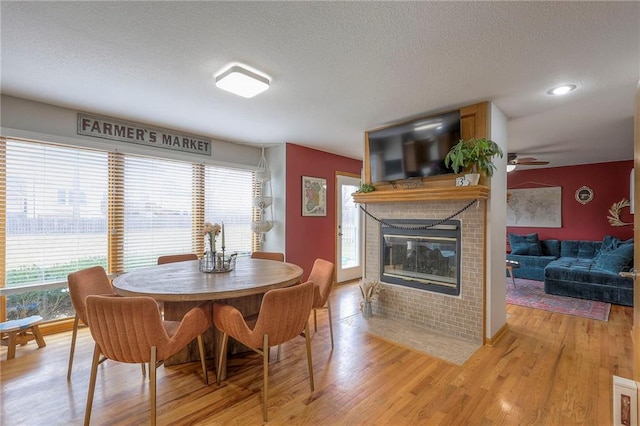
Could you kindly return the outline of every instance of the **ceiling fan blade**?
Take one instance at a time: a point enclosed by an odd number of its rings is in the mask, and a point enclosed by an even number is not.
[[[549,164],[549,161],[517,161],[517,164],[520,165],[545,165]]]

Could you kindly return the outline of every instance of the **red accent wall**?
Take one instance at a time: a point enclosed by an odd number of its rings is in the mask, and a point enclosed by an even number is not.
[[[335,211],[336,207],[335,198],[335,173],[339,171],[361,175],[362,161],[349,158],[289,143],[286,143],[286,235],[285,239],[286,249],[286,261],[303,267],[303,281],[308,277],[316,257],[335,262],[335,242],[336,236]],[[311,217],[302,215],[302,176],[307,176],[327,179],[327,216]]]
[[[623,198],[630,199],[630,173],[633,166],[633,160],[551,168],[524,170],[516,170],[507,175],[507,190],[512,189],[533,188],[551,185],[562,187],[562,228],[507,227],[507,233],[521,234],[538,233],[540,239],[579,240],[601,240],[606,235],[612,235],[622,239],[633,238],[633,225],[614,227],[610,225],[607,216],[612,205]],[[582,186],[588,186],[594,191],[594,197],[592,201],[584,205],[575,200],[575,191]],[[625,222],[634,222],[628,208],[623,208],[619,218]]]

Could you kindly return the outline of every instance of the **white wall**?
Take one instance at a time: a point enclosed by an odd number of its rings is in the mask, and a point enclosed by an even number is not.
[[[507,144],[507,117],[491,102],[489,118],[489,137],[501,147],[505,154],[503,158],[494,158],[494,162],[497,168],[491,180],[490,195],[487,205],[487,262],[486,323],[485,338],[492,338],[506,323],[506,273],[505,269],[506,247],[506,198],[507,176],[506,170]]]
[[[212,138],[212,153],[210,157],[202,155],[185,153],[164,149],[160,149],[122,142],[89,137],[77,134],[77,115],[79,111],[1,94],[0,99],[0,131],[3,136],[24,138],[36,140],[109,150],[115,150],[128,153],[212,164],[231,165],[239,167],[256,168],[260,159],[261,151],[259,147],[216,140],[209,135],[200,135]],[[128,117],[113,117],[126,120]],[[180,130],[188,132],[188,128]]]
[[[0,134],[9,137],[23,138],[48,142],[136,154],[162,158],[221,165],[250,169],[256,169],[261,157],[261,147],[246,145],[217,140],[208,135],[200,135],[212,138],[212,155],[208,156],[174,151],[85,136],[77,134],[77,115],[79,111],[5,95],[0,95]],[[267,149],[268,164],[272,172],[272,186],[274,198],[274,217],[277,223],[267,235],[269,247],[273,246],[273,251],[284,251],[285,181],[284,177],[285,145],[283,144]],[[126,121],[126,117],[116,117]],[[188,133],[188,128],[180,130]]]
[[[264,251],[280,252],[285,253],[285,213],[286,199],[286,169],[285,165],[286,159],[286,144],[281,144],[266,148],[265,155],[267,161],[268,167],[271,171],[271,188],[273,199],[274,225],[271,231],[265,234],[265,239],[262,245]]]

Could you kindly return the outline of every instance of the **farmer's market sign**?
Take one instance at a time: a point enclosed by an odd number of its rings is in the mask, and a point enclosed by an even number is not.
[[[177,132],[167,129],[149,126],[137,123],[82,113],[77,113],[77,134],[82,135],[131,143],[203,155],[211,155],[211,139],[200,136]]]

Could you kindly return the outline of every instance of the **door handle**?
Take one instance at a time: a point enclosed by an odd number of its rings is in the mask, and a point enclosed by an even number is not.
[[[635,280],[636,276],[636,272],[634,271],[630,271],[628,272],[619,272],[619,276],[626,278],[631,278]]]

